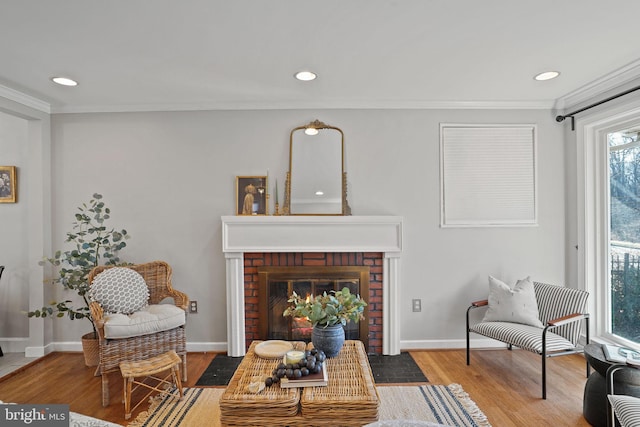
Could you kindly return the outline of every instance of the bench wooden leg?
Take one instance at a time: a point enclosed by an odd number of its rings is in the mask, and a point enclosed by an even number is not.
[[[126,420],[130,419],[131,415],[131,399],[132,389],[133,377],[128,377],[130,378],[125,378],[124,383],[124,395],[125,417]]]
[[[101,376],[102,388],[102,406],[105,407],[109,406],[110,397],[109,396],[109,386],[108,373],[103,372]]]
[[[182,364],[183,376],[182,381],[185,382],[187,381],[187,357],[186,352],[182,357]]]
[[[180,369],[178,365],[173,365],[172,370],[173,381],[179,392],[179,400],[183,400],[183,388],[182,383],[180,377]]]

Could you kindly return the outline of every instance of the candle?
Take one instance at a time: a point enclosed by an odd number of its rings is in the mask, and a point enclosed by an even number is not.
[[[285,363],[288,364],[294,364],[299,362],[303,359],[305,354],[304,351],[293,350],[286,352],[285,359]]]

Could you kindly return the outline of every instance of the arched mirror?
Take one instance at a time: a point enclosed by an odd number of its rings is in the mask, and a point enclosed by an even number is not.
[[[350,209],[347,202],[346,193],[346,173],[344,169],[344,140],[342,131],[317,120],[304,126],[297,127],[291,131],[290,140],[290,160],[285,191],[285,202],[283,209],[285,215],[350,215]]]

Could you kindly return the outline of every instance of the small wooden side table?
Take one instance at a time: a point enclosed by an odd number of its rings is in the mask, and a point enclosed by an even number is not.
[[[179,366],[182,359],[172,350],[157,356],[145,360],[128,362],[121,362],[119,365],[124,381],[124,395],[125,419],[131,418],[131,413],[155,391],[159,392],[160,394],[175,395],[171,390],[174,385],[179,393],[177,398],[182,401],[183,395],[183,389],[179,372]],[[151,390],[131,409],[131,393],[140,387],[144,387]],[[170,371],[164,378],[154,376],[165,371]],[[146,383],[147,378],[153,380],[152,384]],[[167,380],[171,377],[172,381]],[[137,381],[136,378],[142,378]],[[133,384],[137,385],[132,388]]]
[[[594,370],[589,377],[585,385],[583,401],[583,417],[594,427],[606,427],[608,420],[608,411],[607,386],[606,375],[609,368],[617,363],[606,360],[601,344],[593,343],[585,345],[584,354],[586,359]],[[630,369],[616,375],[616,389],[619,394],[626,394],[640,397],[640,372]]]

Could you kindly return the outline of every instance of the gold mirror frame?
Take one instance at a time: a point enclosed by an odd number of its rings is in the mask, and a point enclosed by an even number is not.
[[[286,175],[285,190],[285,198],[282,211],[282,215],[331,215],[335,216],[344,215],[351,215],[351,211],[347,199],[347,176],[344,165],[344,134],[341,129],[326,124],[318,120],[316,120],[306,125],[297,127],[292,130],[290,134],[290,147],[289,170]],[[291,196],[291,185],[296,176],[292,176],[292,171],[296,170],[293,165],[294,157],[294,134],[298,131],[304,131],[308,129],[314,129],[320,131],[326,129],[331,129],[337,131],[340,136],[340,153],[341,187],[341,212],[323,212],[319,208],[317,212],[309,212],[299,213],[291,210],[292,201]]]

